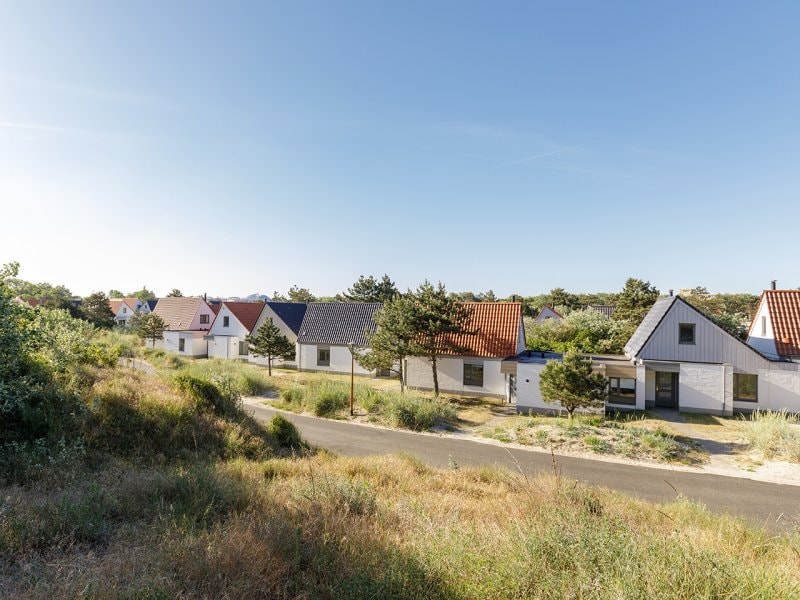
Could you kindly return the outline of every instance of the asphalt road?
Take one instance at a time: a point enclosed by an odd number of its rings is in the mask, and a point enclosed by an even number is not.
[[[663,502],[674,500],[679,494],[702,503],[715,512],[726,512],[750,519],[753,523],[778,531],[800,528],[800,487],[755,481],[746,479],[638,466],[579,458],[557,456],[556,467],[562,475],[586,483],[610,488],[648,501]],[[454,462],[462,466],[497,465],[528,474],[553,472],[553,459],[549,454],[448,437],[431,436],[284,413],[299,429],[304,439],[314,445],[326,448],[342,455],[361,456],[405,452],[416,456],[434,467],[447,467]],[[278,411],[261,405],[245,405],[258,420],[268,420]]]

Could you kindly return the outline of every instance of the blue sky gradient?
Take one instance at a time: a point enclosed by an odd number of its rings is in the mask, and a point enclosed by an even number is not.
[[[0,4],[0,262],[20,261],[24,278],[63,283],[82,295],[97,289],[151,287],[162,295],[177,286],[185,292],[233,295],[284,290],[296,282],[320,295],[341,292],[361,274],[390,274],[402,288],[427,278],[445,282],[449,289],[532,295],[558,286],[574,291],[618,291],[628,276],[647,278],[663,290],[703,285],[714,291],[759,291],[775,278],[783,288],[800,286],[796,246],[800,216],[800,35],[800,4],[789,2],[376,3],[45,2]]]

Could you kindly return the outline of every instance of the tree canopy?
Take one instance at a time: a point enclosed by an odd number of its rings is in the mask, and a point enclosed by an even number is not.
[[[84,298],[80,308],[81,316],[86,320],[98,327],[109,327],[113,326],[115,316],[109,304],[109,299],[102,290],[91,294]]]
[[[397,295],[398,291],[394,283],[388,275],[384,274],[381,279],[377,279],[371,275],[367,277],[361,275],[358,279],[343,295],[346,300],[350,302],[387,302]]]
[[[156,299],[156,294],[145,286],[139,290],[130,293],[129,296],[134,297],[141,301]]]
[[[612,316],[615,320],[627,321],[638,325],[659,297],[659,291],[647,281],[634,278],[629,278],[617,298],[616,308]]]
[[[376,330],[368,335],[369,352],[356,352],[356,359],[363,368],[370,370],[383,370],[397,373],[400,377],[401,393],[405,388],[406,379],[404,369],[404,360],[412,353],[411,346],[414,337],[417,333],[414,321],[416,315],[414,302],[412,297],[408,295],[397,295],[385,303],[374,315]]]
[[[182,293],[179,289],[175,288],[171,291],[171,292],[167,294],[167,297],[183,297]]]
[[[154,313],[136,313],[130,320],[129,324],[140,338],[151,341],[151,347],[154,347],[156,341],[162,339],[166,324],[160,316]]]
[[[255,356],[259,357],[263,357],[267,359],[268,372],[271,377],[272,373],[272,361],[277,358],[282,358],[286,360],[293,360],[295,357],[295,346],[280,330],[271,319],[265,321],[254,334],[249,335],[245,338],[249,345],[250,353]]]
[[[602,374],[593,372],[591,360],[584,359],[579,352],[573,350],[565,354],[562,361],[553,360],[548,362],[540,373],[539,382],[542,399],[548,403],[558,403],[566,410],[571,420],[576,409],[583,408],[598,408],[603,406],[607,395],[607,383],[605,378]]]

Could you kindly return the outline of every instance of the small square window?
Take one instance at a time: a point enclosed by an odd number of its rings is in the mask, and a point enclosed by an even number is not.
[[[465,363],[464,366],[463,385],[468,386],[483,387],[484,375],[484,369],[483,364],[475,364]]]
[[[229,327],[229,316],[224,316],[223,319],[223,327]]]
[[[201,314],[200,317],[200,324],[208,324],[209,322],[209,315],[207,314]]]
[[[695,344],[695,323],[679,323],[679,344]]]
[[[330,348],[318,348],[317,357],[317,366],[330,366]]]

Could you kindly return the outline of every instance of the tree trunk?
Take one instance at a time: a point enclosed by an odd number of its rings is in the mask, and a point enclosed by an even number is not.
[[[405,391],[405,371],[404,360],[402,357],[400,360],[400,373],[399,371],[400,379],[401,393],[402,395]]]
[[[268,374],[271,378],[272,374],[271,365],[272,359],[271,355],[268,355],[267,359],[268,361]]]
[[[439,388],[438,379],[437,364],[437,360],[436,355],[433,355],[431,359],[432,371],[434,387],[434,397],[437,398],[439,397]]]
[[[573,417],[573,414],[575,409],[574,407],[572,408],[566,407],[566,409],[568,413],[568,420],[571,421]]]

